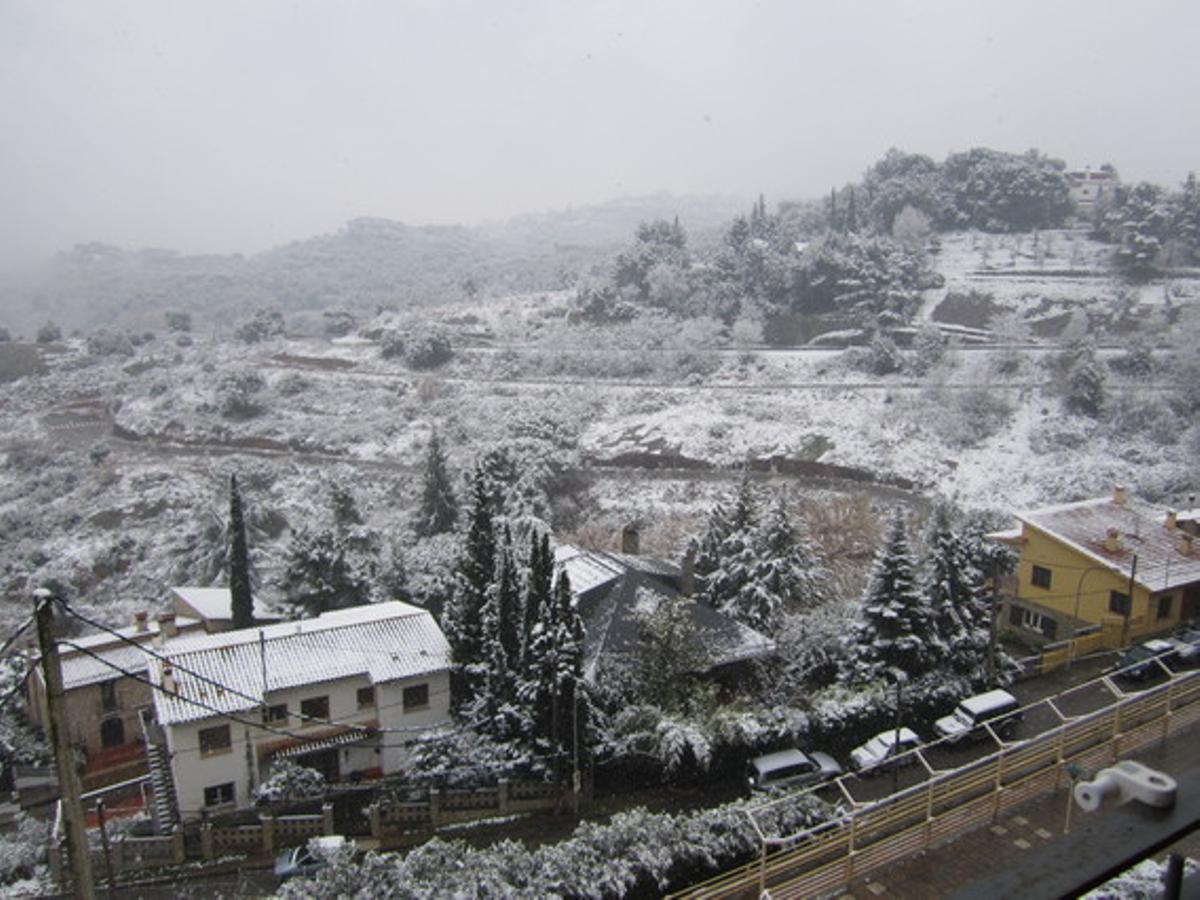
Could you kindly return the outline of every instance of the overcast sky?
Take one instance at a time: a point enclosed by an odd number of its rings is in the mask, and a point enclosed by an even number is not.
[[[1078,166],[1112,161],[1124,177],[1173,184],[1200,165],[1200,3],[1181,2],[806,2],[518,2],[511,0],[408,2],[137,2],[0,0],[0,265],[7,266],[87,240],[200,251],[254,251],[337,228],[353,216],[382,216],[416,224],[478,221],[656,191],[807,197],[855,178],[891,145],[935,156],[981,144],[1014,152],[1036,147]]]

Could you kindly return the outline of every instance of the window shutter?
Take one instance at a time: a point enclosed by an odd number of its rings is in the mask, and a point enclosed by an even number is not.
[[[1016,604],[1010,604],[1009,609],[1009,613],[1010,623],[1015,626],[1020,626],[1021,622],[1021,610]]]

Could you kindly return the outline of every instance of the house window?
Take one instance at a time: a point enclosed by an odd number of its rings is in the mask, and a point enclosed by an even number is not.
[[[375,688],[372,686],[357,689],[357,704],[360,709],[374,706],[375,701]]]
[[[1158,597],[1157,618],[1161,619],[1170,617],[1171,613],[1173,596],[1169,594]]]
[[[1051,570],[1047,568],[1037,565],[1032,565],[1031,581],[1032,585],[1040,588],[1049,589],[1051,586]]]
[[[420,684],[404,688],[403,693],[403,708],[405,712],[413,711],[428,708],[429,704],[429,697],[428,684]]]
[[[100,727],[100,735],[102,747],[107,748],[119,746],[125,743],[125,736],[123,720],[119,718],[111,718],[102,721]]]
[[[1028,609],[1022,609],[1022,624],[1025,628],[1039,632],[1043,631],[1044,623],[1044,619],[1043,615]]]
[[[302,700],[300,704],[300,712],[303,720],[302,724],[313,724],[313,720],[329,720],[329,696],[321,696]]]
[[[287,720],[288,716],[288,708],[286,704],[279,704],[266,707],[263,711],[263,721],[267,723],[283,722]]]
[[[204,806],[209,807],[232,804],[234,803],[234,783],[225,783],[204,788]]]
[[[1130,595],[1117,591],[1110,591],[1109,611],[1113,613],[1123,615],[1129,615],[1131,611]]]
[[[229,724],[213,727],[199,730],[199,739],[200,753],[202,757],[231,752],[231,733]]]
[[[100,683],[102,710],[108,712],[113,711],[118,709],[118,704],[116,688],[116,679]]]

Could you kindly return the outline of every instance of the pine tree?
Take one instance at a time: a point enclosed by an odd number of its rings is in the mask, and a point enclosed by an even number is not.
[[[756,494],[748,473],[744,471],[732,504],[717,519],[718,512],[714,509],[714,518],[710,519],[710,531],[700,549],[704,553],[707,581],[703,595],[706,602],[715,608],[737,615],[735,604],[739,595],[750,580],[756,564],[755,530],[758,516]],[[716,538],[715,528],[723,529],[724,535],[714,549],[709,549],[708,542]]]
[[[846,211],[843,224],[843,231],[849,233],[854,233],[859,229],[856,202],[856,189],[852,186],[848,188],[848,197],[846,207]]]
[[[560,701],[559,731],[557,737],[558,746],[565,752],[588,744],[586,736],[590,719],[590,705],[583,678],[584,643],[585,637],[583,622],[573,602],[573,594],[567,573],[563,570],[554,586],[554,599],[557,636],[556,645],[556,686]]]
[[[515,673],[519,666],[521,656],[523,621],[521,605],[520,586],[512,551],[511,534],[506,526],[503,535],[503,540],[498,550],[496,582],[496,638],[503,654],[506,670]]]
[[[869,584],[862,601],[861,617],[855,629],[854,641],[857,658],[856,676],[864,680],[880,677],[890,669],[896,668],[915,678],[925,673],[935,657],[930,651],[929,642],[936,632],[928,604],[917,588],[912,558],[903,513],[898,508],[892,518],[884,545],[877,555]]]
[[[254,623],[253,606],[247,542],[242,500],[235,475],[230,476],[230,527],[229,581],[231,597],[232,625],[235,630],[252,627]]]
[[[955,655],[964,651],[963,644],[968,635],[968,623],[963,614],[973,599],[973,591],[978,585],[978,579],[972,577],[975,568],[963,552],[960,542],[951,530],[950,511],[946,504],[940,502],[934,509],[926,539],[928,554],[925,569],[924,592],[930,606],[936,640],[930,640],[930,647],[939,658],[938,665],[952,663]]]
[[[811,543],[796,532],[788,515],[784,499],[780,494],[772,504],[754,536],[748,567],[748,576],[738,594],[724,609],[737,620],[756,629],[772,633],[778,628],[785,611],[814,607],[824,592],[826,573],[817,560]]]
[[[446,467],[446,458],[436,431],[431,435],[423,475],[421,501],[415,528],[417,536],[425,537],[450,531],[458,520],[458,505]]]

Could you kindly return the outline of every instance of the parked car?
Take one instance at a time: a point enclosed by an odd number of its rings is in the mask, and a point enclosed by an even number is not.
[[[1161,639],[1153,639],[1127,648],[1120,653],[1116,662],[1108,671],[1119,679],[1130,681],[1144,681],[1159,674],[1163,674],[1163,670],[1156,660],[1161,659],[1164,664],[1171,665],[1176,661],[1175,657],[1176,649],[1171,642]]]
[[[999,734],[1005,737],[1009,735],[1023,716],[1018,702],[1013,695],[1003,689],[996,689],[979,695],[962,700],[951,714],[936,721],[935,730],[939,736],[955,743],[972,736],[977,738],[985,736],[978,728],[986,722]]]
[[[761,791],[779,787],[797,787],[822,782],[842,774],[842,767],[831,757],[824,753],[816,752],[807,754],[794,749],[759,756],[749,761],[747,769],[747,781],[751,791]]]
[[[1182,630],[1167,641],[1174,647],[1174,656],[1180,668],[1194,666],[1200,663],[1200,627],[1190,627]]]
[[[922,743],[920,737],[908,727],[902,727],[898,730],[893,728],[883,731],[851,752],[851,763],[853,768],[863,774],[891,765],[902,765],[915,761],[915,755],[900,756]]]
[[[329,866],[334,858],[342,852],[353,849],[353,841],[343,836],[325,836],[310,839],[306,844],[283,851],[277,856],[274,868],[274,875],[281,881],[294,877],[312,875]]]

